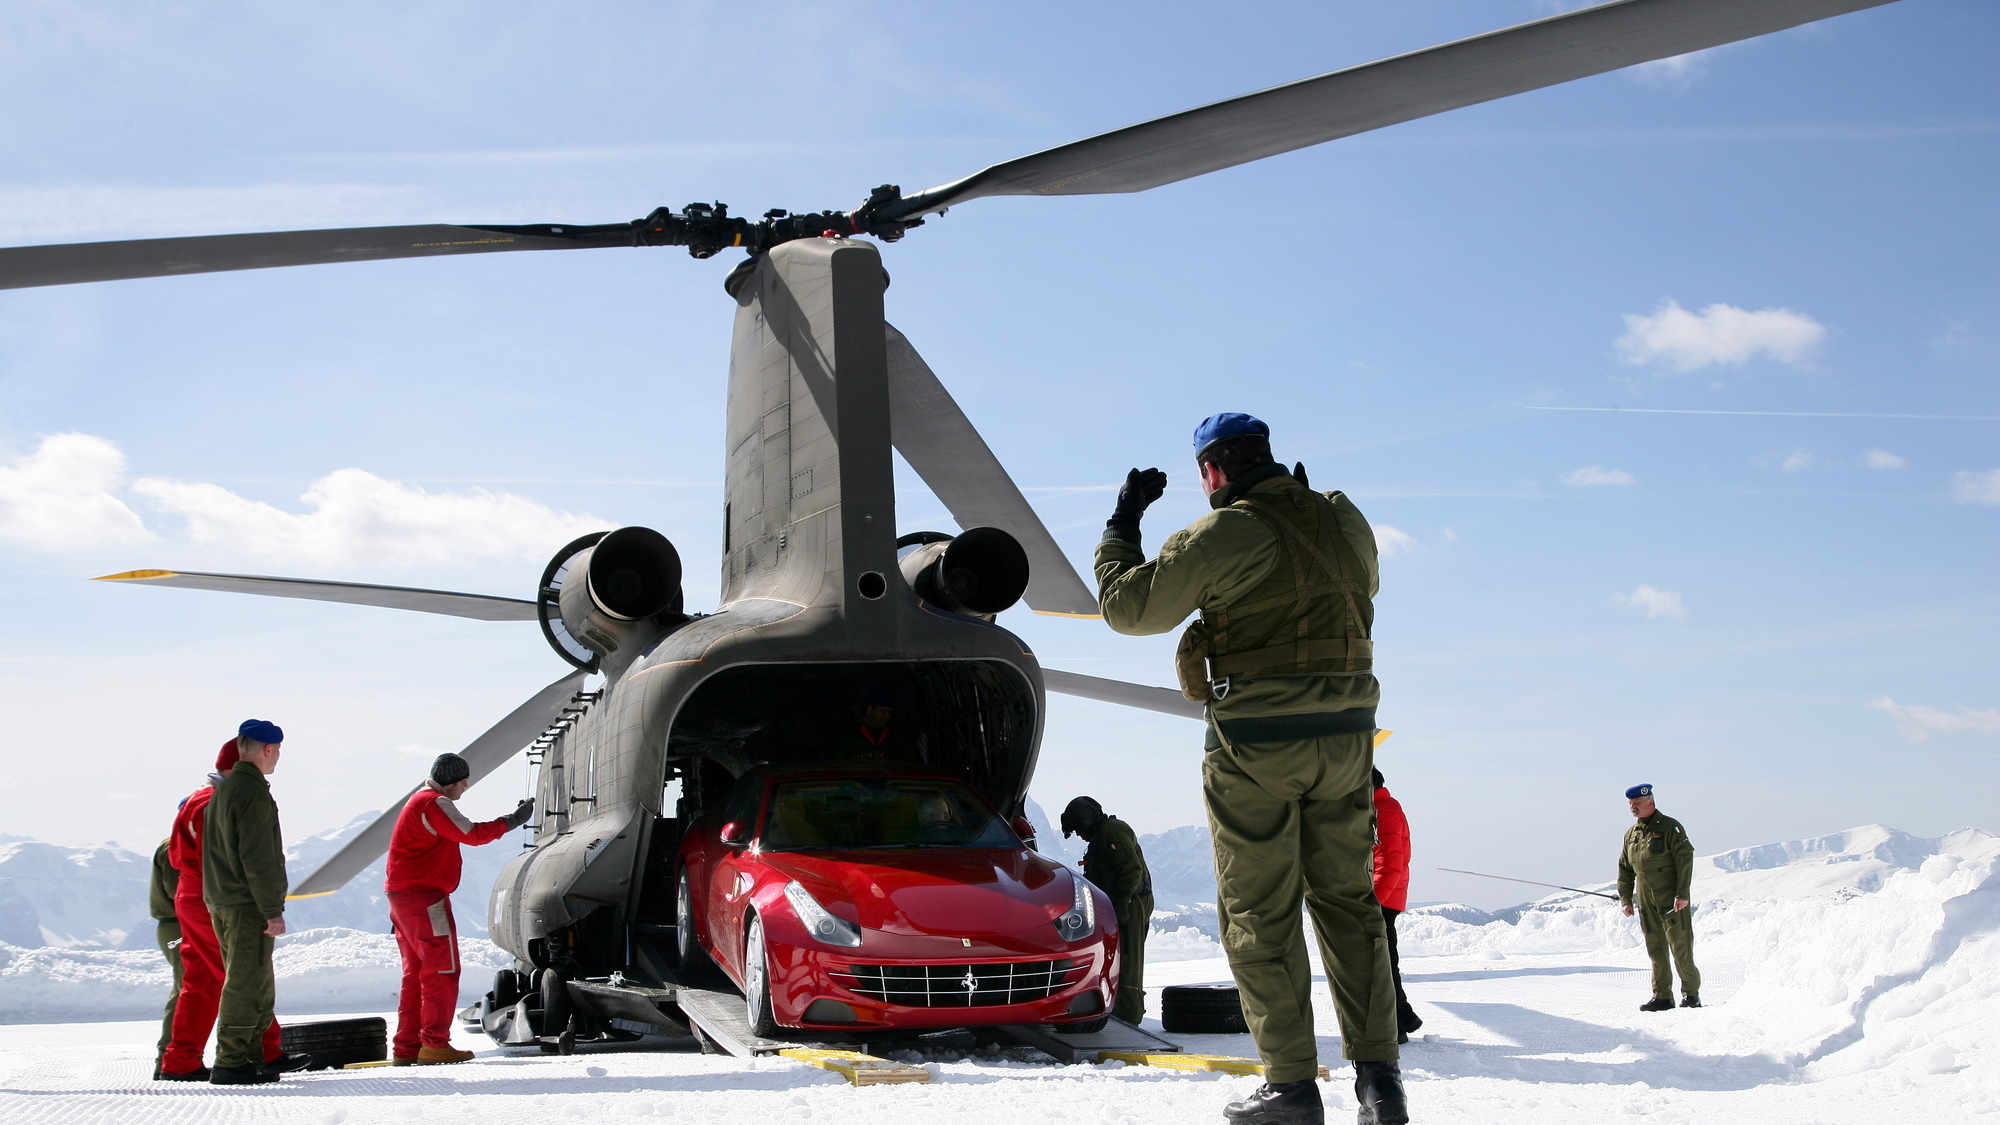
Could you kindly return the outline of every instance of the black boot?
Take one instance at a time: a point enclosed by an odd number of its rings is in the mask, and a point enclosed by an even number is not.
[[[1643,1012],[1654,1012],[1670,1010],[1674,1009],[1676,1005],[1670,997],[1655,997],[1640,1006],[1639,1010]]]
[[[1683,997],[1680,1006],[1684,1008],[1698,1008],[1702,1006],[1701,1002],[1697,994],[1688,994]]]
[[[281,1053],[277,1058],[265,1061],[260,1068],[262,1072],[272,1074],[282,1074],[305,1070],[312,1065],[312,1057],[308,1054],[296,1052]]]
[[[249,1085],[269,1083],[279,1081],[279,1074],[264,1071],[260,1066],[240,1066],[224,1067],[218,1066],[211,1069],[208,1080],[211,1084],[222,1085]]]
[[[1306,1080],[1283,1083],[1265,1083],[1244,1100],[1230,1103],[1224,1107],[1224,1118],[1233,1125],[1324,1125],[1324,1107],[1314,1080]]]
[[[1357,1118],[1359,1125],[1407,1125],[1409,1116],[1398,1062],[1358,1060],[1354,1064],[1356,1072],[1355,1092],[1359,1106]]]
[[[206,1066],[198,1066],[195,1070],[183,1073],[167,1072],[163,1067],[155,1075],[156,1080],[191,1082],[209,1082],[211,1077],[211,1071]]]

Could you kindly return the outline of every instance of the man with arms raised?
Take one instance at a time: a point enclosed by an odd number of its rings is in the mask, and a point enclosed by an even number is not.
[[[1225,412],[1202,421],[1193,440],[1199,475],[1213,510],[1163,541],[1157,558],[1147,562],[1140,545],[1139,518],[1166,486],[1158,469],[1130,471],[1095,557],[1101,612],[1114,631],[1137,635],[1164,633],[1198,610],[1202,619],[1188,628],[1177,660],[1184,694],[1208,706],[1202,785],[1213,836],[1224,944],[1267,1079],[1251,1097],[1225,1107],[1225,1118],[1239,1125],[1318,1125],[1323,1119],[1311,1001],[1313,974],[1302,930],[1301,903],[1312,913],[1364,1125],[1400,1125],[1408,1119],[1398,1063],[1396,1002],[1382,914],[1372,894],[1372,753],[1379,688],[1372,672],[1372,601],[1377,589],[1377,550],[1369,524],[1344,494],[1314,492],[1272,460],[1267,425],[1245,414]]]
[[[395,823],[387,859],[385,889],[403,968],[397,1027],[392,1048],[393,1065],[425,1065],[460,1062],[474,1058],[473,1053],[452,1047],[448,1037],[458,994],[460,964],[450,897],[459,884],[462,869],[461,844],[479,845],[499,839],[507,831],[527,823],[534,801],[526,798],[506,817],[474,824],[455,804],[471,785],[469,764],[457,754],[445,753],[436,758],[427,779],[406,802]]]

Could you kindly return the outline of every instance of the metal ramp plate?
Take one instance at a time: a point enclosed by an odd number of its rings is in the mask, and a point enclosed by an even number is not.
[[[1111,1018],[1100,1031],[1073,1033],[1056,1031],[1041,1025],[1004,1025],[992,1029],[1020,1044],[1032,1047],[1066,1063],[1094,1062],[1117,1053],[1145,1055],[1178,1053],[1178,1046],[1136,1026]]]
[[[746,1057],[776,1054],[787,1048],[800,1047],[798,1043],[775,1041],[755,1035],[749,1026],[741,996],[685,987],[675,988],[675,1001],[693,1026],[729,1054]]]
[[[779,1054],[840,1074],[855,1086],[891,1083],[927,1083],[930,1078],[929,1070],[853,1051],[824,1048],[794,1047],[781,1050]]]
[[[1135,1065],[1149,1065],[1188,1071],[1207,1071],[1256,1076],[1264,1076],[1264,1067],[1260,1060],[1237,1057],[1182,1053],[1152,1053],[1140,1051],[1107,1051],[1102,1054],[1102,1059],[1123,1061]],[[1323,1064],[1318,1067],[1318,1078],[1323,1081],[1330,1080],[1330,1070]]]

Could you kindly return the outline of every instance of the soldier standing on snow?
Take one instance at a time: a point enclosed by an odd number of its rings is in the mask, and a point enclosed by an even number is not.
[[[1075,832],[1089,844],[1082,865],[1088,879],[1107,894],[1114,906],[1120,931],[1120,980],[1112,1016],[1129,1024],[1138,1025],[1144,1017],[1144,950],[1154,904],[1151,878],[1134,831],[1124,822],[1106,814],[1094,798],[1083,795],[1072,800],[1061,815],[1061,826],[1065,839]]]
[[[1700,1007],[1700,975],[1692,956],[1691,882],[1694,852],[1681,823],[1657,811],[1650,783],[1629,788],[1625,794],[1636,822],[1625,835],[1619,861],[1618,892],[1624,915],[1638,916],[1652,968],[1652,998],[1639,1009],[1650,1012],[1674,1008],[1669,951],[1682,983],[1681,1007]]]

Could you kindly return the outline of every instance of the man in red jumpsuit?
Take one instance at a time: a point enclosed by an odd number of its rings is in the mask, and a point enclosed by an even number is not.
[[[1407,1042],[1410,1034],[1422,1027],[1422,1022],[1408,1002],[1401,975],[1395,921],[1407,907],[1411,845],[1408,823],[1402,807],[1385,786],[1383,775],[1378,769],[1373,771],[1373,798],[1376,820],[1376,841],[1373,873],[1374,895],[1382,909],[1396,995],[1399,1043]]]
[[[160,1080],[209,1082],[210,1070],[202,1063],[204,1051],[214,1029],[225,972],[220,947],[203,894],[203,839],[206,823],[206,811],[216,785],[237,764],[244,732],[222,744],[212,774],[181,804],[167,842],[168,860],[179,873],[173,905],[181,930],[182,987],[173,1009],[170,1037],[156,1075]],[[282,1052],[280,1027],[274,1018],[263,1035],[264,1071],[274,1074],[298,1070],[310,1064],[309,1056]],[[279,729],[261,720],[246,720],[243,730],[262,722],[259,733],[268,734]]]
[[[449,1040],[450,1024],[458,994],[460,961],[449,895],[457,888],[461,874],[460,844],[480,845],[499,839],[505,832],[526,823],[533,809],[532,799],[525,799],[506,817],[474,824],[455,805],[471,784],[469,766],[460,755],[447,753],[436,758],[429,776],[402,808],[392,834],[386,868],[385,889],[403,967],[398,1019],[392,1050],[392,1065],[426,1065],[469,1061],[474,1053],[453,1048]]]

